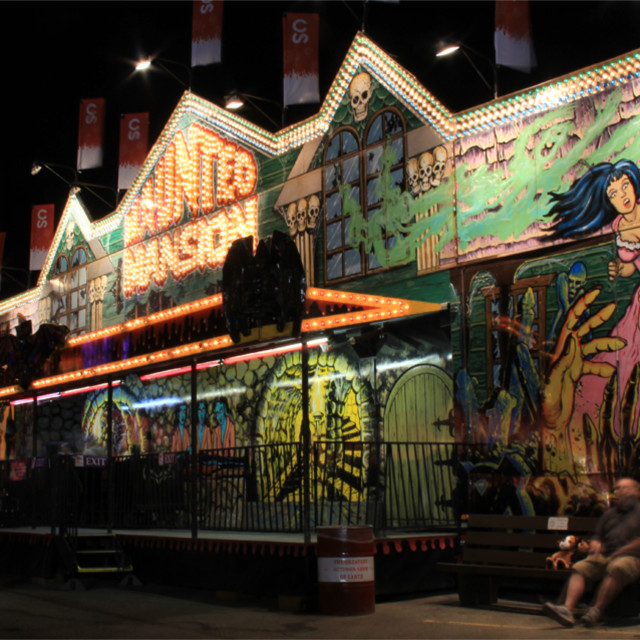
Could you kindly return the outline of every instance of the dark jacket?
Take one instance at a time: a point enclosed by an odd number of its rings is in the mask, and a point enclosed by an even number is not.
[[[610,508],[602,515],[597,524],[593,537],[604,545],[604,555],[610,555],[640,537],[640,500],[632,499],[618,504]],[[628,555],[640,556],[640,544],[637,549],[630,549]]]

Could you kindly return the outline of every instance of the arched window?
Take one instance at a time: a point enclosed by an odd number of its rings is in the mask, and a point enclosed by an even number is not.
[[[87,263],[88,259],[86,250],[82,247],[77,247],[69,259],[66,255],[59,255],[54,270],[54,277],[51,282],[53,286],[52,299],[52,320],[68,327],[72,336],[84,332],[87,328]]]
[[[405,130],[404,121],[400,113],[392,109],[388,109],[378,113],[372,120],[366,132],[364,153],[366,160],[366,220],[373,222],[380,211],[380,206],[384,189],[398,187],[404,190],[405,142],[404,136]],[[395,239],[387,220],[380,220],[378,225],[372,224],[368,227],[381,235],[386,250],[392,249]],[[377,270],[381,268],[380,262],[374,253],[370,252],[367,258],[366,271]],[[388,156],[390,176],[390,183],[386,186],[383,181],[383,155],[385,151]]]
[[[360,274],[362,270],[360,251],[348,245],[346,240],[349,227],[349,214],[343,210],[342,199],[339,189],[341,184],[349,187],[348,195],[357,203],[361,202],[360,145],[355,131],[346,128],[338,131],[330,140],[325,152],[323,180],[325,203],[324,216],[326,280],[333,281]]]
[[[376,114],[365,131],[363,149],[357,131],[347,126],[336,131],[326,146],[323,164],[325,275],[326,282],[338,281],[364,275],[368,272],[383,269],[373,250],[365,257],[364,243],[354,246],[348,242],[352,211],[344,210],[341,185],[348,200],[364,219],[366,228],[382,235],[384,249],[393,247],[394,237],[386,222],[381,220],[376,226],[375,216],[379,210],[384,188],[395,186],[404,187],[405,139],[405,123],[400,113],[393,109],[386,109]],[[383,158],[389,158],[390,183],[383,183]]]

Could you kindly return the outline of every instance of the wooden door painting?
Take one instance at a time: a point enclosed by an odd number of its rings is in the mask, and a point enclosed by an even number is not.
[[[451,377],[444,370],[432,365],[422,364],[413,367],[404,373],[391,390],[384,415],[385,467],[386,488],[385,493],[386,524],[396,526],[418,522],[435,526],[447,516],[454,485],[454,475],[448,459],[454,439],[449,423],[449,415],[452,407],[453,385]]]

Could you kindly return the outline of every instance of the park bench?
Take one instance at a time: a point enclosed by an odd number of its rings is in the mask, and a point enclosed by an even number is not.
[[[471,514],[463,522],[461,541],[462,551],[460,561],[438,563],[437,569],[457,574],[458,593],[461,604],[470,607],[494,604],[498,598],[498,586],[504,585],[525,587],[530,584],[557,583],[557,593],[570,574],[570,570],[546,568],[546,558],[559,550],[558,543],[568,534],[588,539],[593,532],[597,521],[595,517],[564,516],[560,517]],[[640,602],[637,598],[637,588],[626,589],[611,607],[613,613],[619,615],[636,615],[640,609]]]

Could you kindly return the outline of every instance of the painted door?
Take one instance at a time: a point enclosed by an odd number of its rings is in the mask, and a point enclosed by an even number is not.
[[[452,408],[453,386],[451,377],[444,371],[436,366],[423,364],[411,368],[401,376],[391,391],[384,415],[385,467],[385,505],[388,524],[399,527],[420,525],[427,526],[453,522],[451,499],[454,486],[453,468],[449,463],[454,439],[449,424],[449,416]]]

